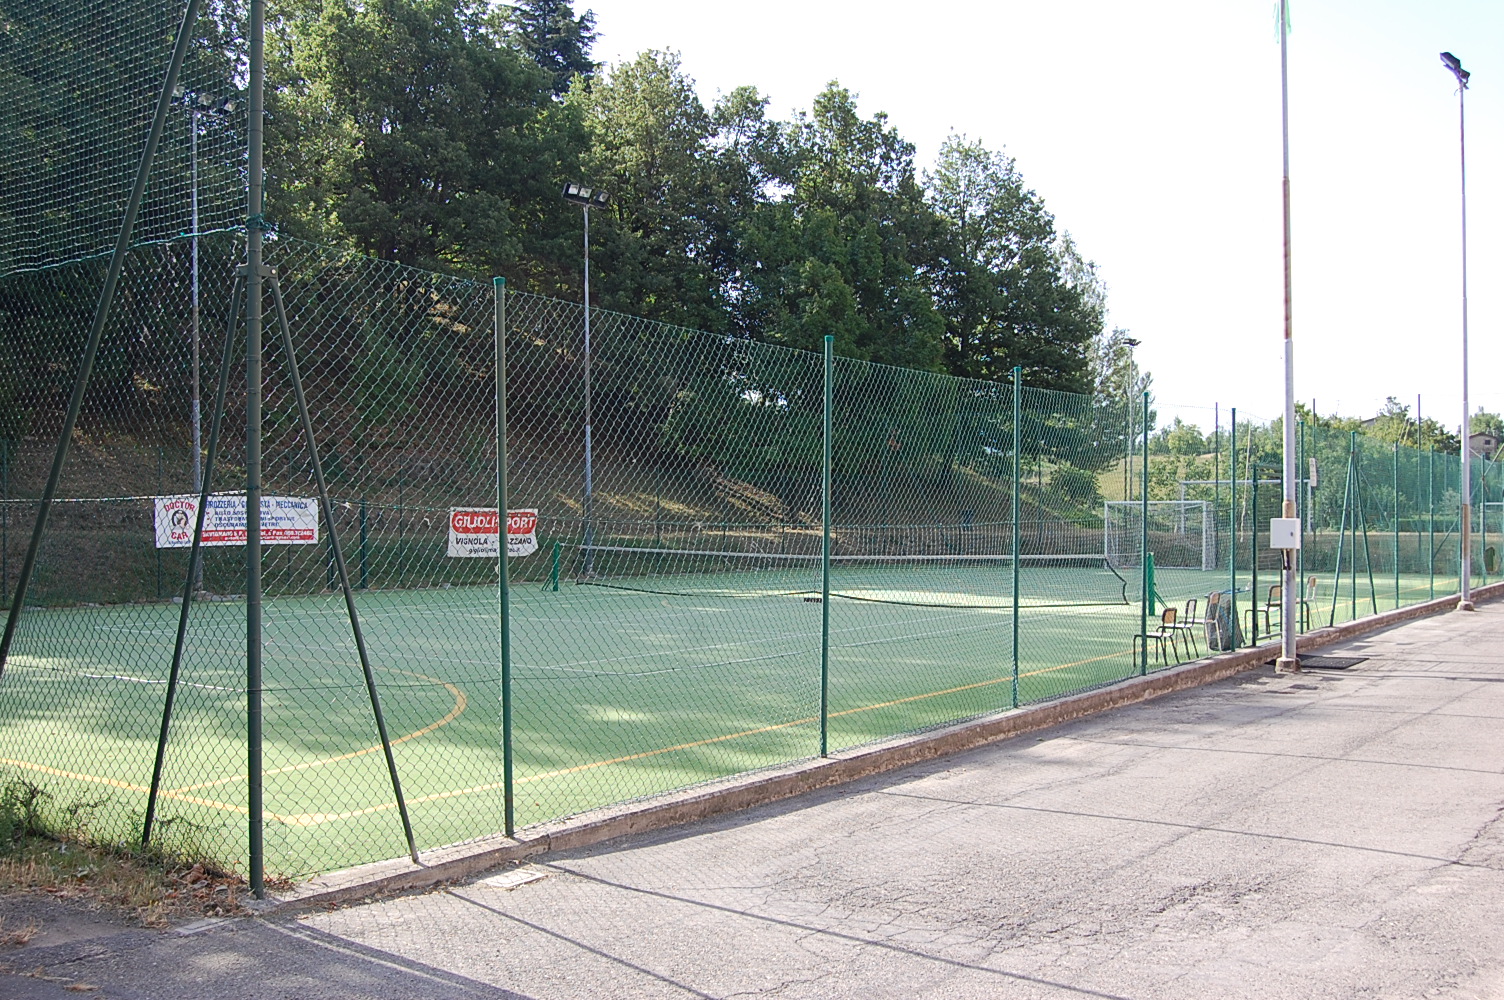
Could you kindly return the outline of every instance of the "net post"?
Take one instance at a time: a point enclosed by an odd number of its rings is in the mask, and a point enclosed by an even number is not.
[[[23,560],[0,642],[0,677],[4,672],[40,550],[41,544],[97,355],[112,301],[122,272],[156,152],[165,124],[173,92],[197,23],[198,0],[188,0],[158,98],[151,127],[138,164],[133,188],[127,201],[122,222],[99,295],[56,448],[48,479],[38,504],[32,532]]]
[[[265,0],[250,0],[249,37],[248,196],[246,286],[247,361],[246,530],[246,647],[248,859],[251,890],[257,899],[265,898],[262,678],[262,634],[260,504],[262,489],[262,287],[263,194],[264,34]]]
[[[551,591],[555,593],[559,592],[559,580],[562,543],[556,540],[553,544],[550,572],[550,578]]]
[[[1232,652],[1238,648],[1238,625],[1236,556],[1237,552],[1237,475],[1236,448],[1237,434],[1236,407],[1232,407],[1230,417],[1229,448],[1229,476],[1230,482],[1229,505],[1229,565],[1230,569],[1229,592],[1229,629],[1224,641]]]
[[[822,600],[820,693],[819,697],[820,757],[828,757],[829,685],[830,580],[832,496],[832,467],[833,389],[834,375],[833,352],[833,335],[826,335],[823,342],[824,384],[822,426],[822,525],[821,574]]]
[[[1020,366],[1014,366],[1013,371],[1013,419],[1012,423],[1013,449],[1011,517],[1012,523],[1012,664],[1011,692],[1013,708],[1019,707],[1020,655],[1019,651],[1020,623],[1020,460],[1021,439],[1020,422],[1021,407],[1020,400],[1022,380]]]
[[[1142,576],[1141,595],[1141,630],[1139,674],[1146,675],[1148,667],[1147,632],[1149,603],[1152,599],[1150,577],[1148,537],[1149,457],[1148,427],[1149,423],[1149,391],[1144,391],[1142,395],[1142,431],[1143,435],[1142,454],[1143,458],[1141,474],[1141,572]]]
[[[515,832],[514,764],[509,561],[507,524],[508,516],[508,487],[507,472],[508,458],[505,320],[505,277],[493,278],[496,388],[498,544],[499,542],[498,593],[500,621],[501,689],[503,769],[504,834],[510,838]],[[557,587],[559,546],[555,543],[553,570],[555,591]]]

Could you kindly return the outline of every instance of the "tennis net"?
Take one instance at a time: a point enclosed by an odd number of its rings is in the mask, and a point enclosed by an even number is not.
[[[819,601],[822,593],[822,559],[820,553],[682,549],[604,545],[576,548],[572,574],[577,585],[677,596],[712,596],[748,599],[790,597]],[[986,554],[832,554],[830,598],[850,601],[961,609],[1011,609],[1013,602],[1013,555]],[[1018,557],[1018,593],[1020,606],[1041,607],[1117,605],[1128,604],[1127,582],[1101,553],[1089,554],[1026,554]]]

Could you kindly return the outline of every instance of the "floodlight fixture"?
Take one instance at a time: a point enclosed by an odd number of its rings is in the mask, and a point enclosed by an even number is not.
[[[1448,70],[1453,73],[1462,88],[1466,88],[1471,74],[1463,68],[1458,57],[1449,52],[1442,52],[1439,57]]]
[[[586,208],[603,208],[609,203],[609,193],[603,188],[595,188],[577,183],[571,182],[565,185],[563,191],[563,198],[567,201],[580,205]]]

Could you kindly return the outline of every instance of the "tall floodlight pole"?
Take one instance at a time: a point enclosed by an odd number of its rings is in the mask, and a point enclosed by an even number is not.
[[[582,206],[584,227],[583,280],[584,304],[584,339],[583,350],[584,372],[584,499],[583,506],[584,522],[583,541],[584,557],[582,569],[583,575],[590,576],[593,569],[593,452],[592,429],[590,280],[589,230],[590,208],[604,208],[610,198],[604,189],[587,187],[576,183],[567,183],[563,190],[564,200]]]
[[[1459,577],[1460,595],[1457,610],[1466,611],[1474,610],[1470,589],[1471,565],[1471,466],[1468,358],[1467,252],[1465,127],[1464,98],[1470,75],[1461,65],[1460,60],[1450,52],[1442,52],[1439,57],[1458,82],[1461,182],[1462,343],[1462,398],[1463,420],[1461,428],[1462,449],[1461,464],[1461,526],[1460,530],[1461,560]]]
[[[1284,298],[1283,350],[1284,382],[1282,519],[1297,519],[1296,496],[1296,466],[1292,298],[1290,176],[1289,157],[1287,43],[1288,37],[1288,0],[1280,0],[1278,13],[1280,45],[1282,131],[1283,284]],[[1294,672],[1300,669],[1296,646],[1297,586],[1294,549],[1286,546],[1282,550],[1281,583],[1281,653],[1276,662],[1276,672]]]
[[[180,84],[174,91],[174,99],[186,109],[190,131],[190,227],[191,263],[191,382],[192,470],[192,489],[196,494],[202,489],[202,463],[200,329],[201,325],[200,292],[200,251],[199,170],[198,141],[201,117],[205,114],[228,115],[237,110],[239,99],[232,97],[219,98],[213,95],[188,91]]]

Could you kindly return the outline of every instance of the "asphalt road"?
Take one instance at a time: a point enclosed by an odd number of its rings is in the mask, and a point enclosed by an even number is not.
[[[46,925],[36,942],[0,958],[58,981],[0,975],[0,998],[63,998],[68,982],[101,986],[95,996],[165,1000],[205,997],[285,998],[1073,997],[1190,998],[1504,997],[1504,603],[1404,625],[1322,654],[1370,657],[1352,668],[1276,678],[1267,670],[823,793],[698,825],[556,856],[470,884],[297,918],[227,921],[187,934]]]

